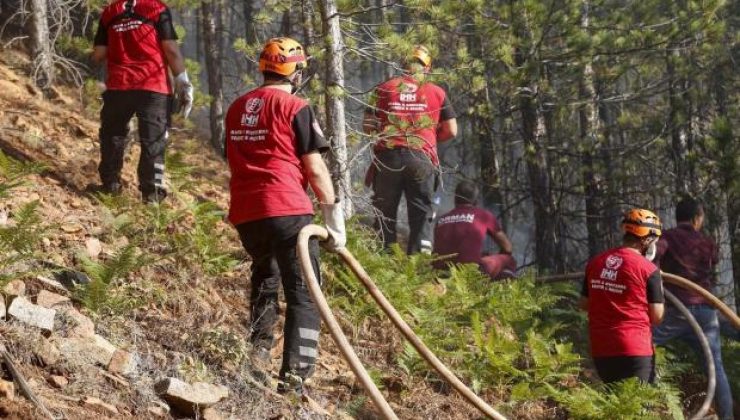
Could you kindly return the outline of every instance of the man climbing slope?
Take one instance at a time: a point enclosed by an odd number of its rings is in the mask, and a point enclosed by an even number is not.
[[[431,69],[431,55],[424,46],[417,46],[406,60],[404,74],[389,80],[376,87],[374,94],[374,107],[366,110],[363,123],[364,131],[368,134],[377,134],[378,139],[374,149],[375,159],[369,170],[365,183],[374,190],[373,205],[379,212],[376,223],[386,246],[396,242],[396,219],[401,196],[405,195],[408,208],[409,235],[407,247],[408,255],[421,251],[430,252],[432,247],[431,240],[433,211],[432,198],[436,188],[439,162],[437,154],[437,143],[448,141],[457,135],[456,115],[444,90],[435,84],[424,80]]]
[[[591,352],[598,375],[607,384],[636,376],[642,382],[653,383],[655,374],[655,365],[651,326],[659,324],[663,316],[664,300],[661,277],[658,269],[650,260],[655,256],[655,244],[661,234],[661,226],[659,218],[649,210],[633,209],[627,212],[622,223],[624,234],[622,246],[607,251],[592,258],[587,264],[582,292],[581,308],[588,311]]]
[[[450,256],[449,258],[437,260],[434,264],[436,268],[443,268],[451,262],[460,263],[478,263],[481,271],[489,275],[492,280],[515,276],[516,262],[512,256],[512,245],[507,235],[502,230],[495,216],[487,210],[476,206],[479,195],[479,189],[470,181],[461,181],[457,186],[455,192],[455,208],[438,219],[434,233],[434,253],[441,256]],[[496,255],[483,256],[482,252],[487,235],[499,246],[500,252]]]
[[[279,374],[280,384],[278,390],[302,392],[302,382],[312,374],[317,356],[320,320],[318,311],[303,280],[296,254],[297,237],[301,229],[313,221],[313,205],[306,191],[309,184],[318,199],[330,237],[329,247],[335,249],[344,247],[346,239],[342,206],[336,197],[329,172],[320,153],[329,147],[308,102],[291,94],[301,85],[302,73],[307,64],[306,53],[299,43],[289,38],[273,38],[266,43],[259,58],[259,68],[265,80],[261,86],[236,99],[229,108],[226,118],[226,153],[231,172],[229,220],[235,225],[243,245],[252,260],[251,295],[251,341],[257,361],[266,361],[274,344],[273,328],[278,318],[278,291],[281,280],[287,303],[284,331],[283,358]],[[310,253],[317,278],[319,277],[318,243],[314,239],[310,244]]]
[[[691,198],[685,198],[678,203],[675,210],[677,227],[667,230],[658,242],[656,260],[663,271],[689,279],[708,290],[712,289],[715,268],[719,260],[718,249],[713,240],[701,233],[704,222],[704,210],[701,203]],[[671,285],[666,287],[677,296],[687,307],[701,327],[708,340],[715,364],[716,380],[715,404],[718,417],[722,420],[733,419],[733,400],[730,387],[722,361],[719,325],[717,310],[706,302],[704,298],[695,292]],[[663,345],[674,339],[678,339],[689,344],[697,353],[701,353],[699,342],[686,319],[673,307],[669,307],[666,313],[665,319],[661,325],[652,330],[656,345]]]
[[[141,150],[138,168],[139,188],[145,202],[159,202],[167,196],[164,183],[165,155],[168,132],[171,90],[167,66],[175,76],[176,93],[181,103],[183,115],[187,117],[192,106],[193,90],[179,49],[170,11],[165,4],[157,0],[118,0],[106,7],[102,13],[95,38],[92,59],[97,62],[107,61],[106,90],[103,95],[100,132],[101,158],[99,169],[102,185],[99,189],[103,192],[116,194],[121,191],[121,174],[130,118],[137,116]]]

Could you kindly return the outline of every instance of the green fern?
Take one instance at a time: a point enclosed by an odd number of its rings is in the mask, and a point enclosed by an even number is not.
[[[78,297],[88,309],[97,312],[104,308],[112,307],[116,301],[110,293],[110,288],[114,281],[121,279],[138,269],[148,264],[150,260],[141,254],[135,244],[129,244],[121,249],[109,259],[103,262],[95,261],[86,256],[80,256],[82,269],[90,277],[90,283],[78,289]]]

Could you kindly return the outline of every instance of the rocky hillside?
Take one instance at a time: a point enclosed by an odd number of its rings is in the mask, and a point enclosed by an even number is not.
[[[7,183],[14,172],[19,182],[3,196],[0,187],[0,230],[13,237],[18,249],[0,251],[0,277],[4,301],[0,298],[0,340],[28,383],[28,387],[57,419],[160,418],[375,418],[372,407],[326,333],[323,337],[316,376],[307,384],[311,398],[294,401],[272,392],[279,362],[280,344],[273,352],[273,382],[266,387],[252,377],[246,340],[249,264],[232,229],[223,222],[223,209],[227,208],[227,170],[222,160],[186,128],[173,130],[168,158],[168,174],[173,193],[164,206],[141,205],[136,187],[135,167],[139,150],[134,140],[124,166],[124,196],[113,198],[88,193],[88,185],[97,183],[98,154],[96,113],[99,107],[93,85],[84,92],[59,86],[46,101],[25,76],[29,63],[24,55],[4,50],[0,58],[0,161],[0,182]],[[401,418],[468,418],[475,416],[458,398],[418,380],[414,389],[393,390],[392,381],[385,388]],[[400,346],[399,340],[365,325],[352,338],[375,372],[383,371],[389,354]],[[0,416],[11,418],[44,418],[44,414],[11,381],[10,366],[6,364],[0,388]]]

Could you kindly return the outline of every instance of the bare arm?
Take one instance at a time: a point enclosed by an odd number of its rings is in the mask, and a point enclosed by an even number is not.
[[[664,303],[650,303],[648,310],[649,318],[652,325],[657,325],[661,323],[663,319],[664,313]]]
[[[458,128],[456,118],[452,118],[441,122],[438,127],[437,134],[437,141],[441,143],[452,139],[457,136]]]
[[[100,64],[106,59],[107,55],[107,46],[97,45],[93,47],[93,50],[91,56],[92,61],[97,64]]]
[[[502,231],[498,231],[492,235],[493,240],[499,247],[501,253],[512,254],[513,248],[511,243],[507,235]]]
[[[317,152],[305,154],[301,158],[302,162],[307,174],[309,182],[320,203],[331,204],[335,203],[335,194],[330,173],[321,155]]]
[[[176,76],[180,74],[186,70],[184,60],[177,43],[175,40],[161,40],[161,46],[165,55],[167,63],[172,72],[172,74]]]

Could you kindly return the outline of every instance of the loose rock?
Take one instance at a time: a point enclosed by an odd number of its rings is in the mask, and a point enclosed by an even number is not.
[[[53,343],[46,339],[42,339],[41,344],[34,352],[35,354],[45,366],[50,366],[54,365],[60,361],[61,355],[60,351]]]
[[[223,420],[223,416],[218,410],[209,407],[203,410],[200,418],[203,420]]]
[[[3,287],[3,292],[7,297],[11,299],[18,296],[23,296],[25,293],[26,287],[24,282],[20,280],[13,280],[8,282],[4,288]]]
[[[96,408],[101,408],[111,414],[119,414],[118,409],[114,405],[106,403],[99,398],[93,397],[88,396],[82,401],[85,406]]]
[[[61,354],[68,360],[80,363],[89,364],[95,364],[107,367],[111,360],[116,349],[116,347],[99,335],[95,335],[92,337],[80,337],[62,338],[58,339],[58,344]]]
[[[96,238],[91,238],[86,239],[86,247],[87,255],[92,258],[96,258],[102,251],[102,245],[100,241]]]
[[[4,299],[0,298],[0,318],[5,318],[7,311]]]
[[[49,384],[55,387],[60,389],[66,387],[69,383],[68,379],[63,376],[55,375],[51,375],[48,379]]]
[[[107,368],[109,372],[120,374],[126,376],[131,376],[136,373],[137,363],[137,359],[135,355],[126,351],[118,349],[114,352],[110,362],[109,363]]]
[[[19,321],[29,325],[34,326],[43,330],[51,332],[54,327],[54,319],[56,312],[54,309],[50,309],[35,305],[23,297],[17,297],[12,302],[8,310],[8,314]]]
[[[175,378],[168,378],[158,382],[155,386],[155,392],[167,401],[173,407],[184,414],[194,416],[199,411],[209,407],[217,403],[228,396],[228,388],[223,386],[197,382],[191,385]]]
[[[87,317],[74,308],[71,307],[60,309],[61,323],[60,328],[65,336],[70,337],[93,337],[95,334],[95,327],[93,322]]]
[[[69,298],[55,293],[49,292],[45,290],[41,290],[37,296],[36,300],[36,304],[43,307],[48,308],[52,308],[71,302]]]
[[[0,398],[8,399],[13,400],[15,396],[15,387],[13,382],[6,381],[4,380],[0,380]]]

